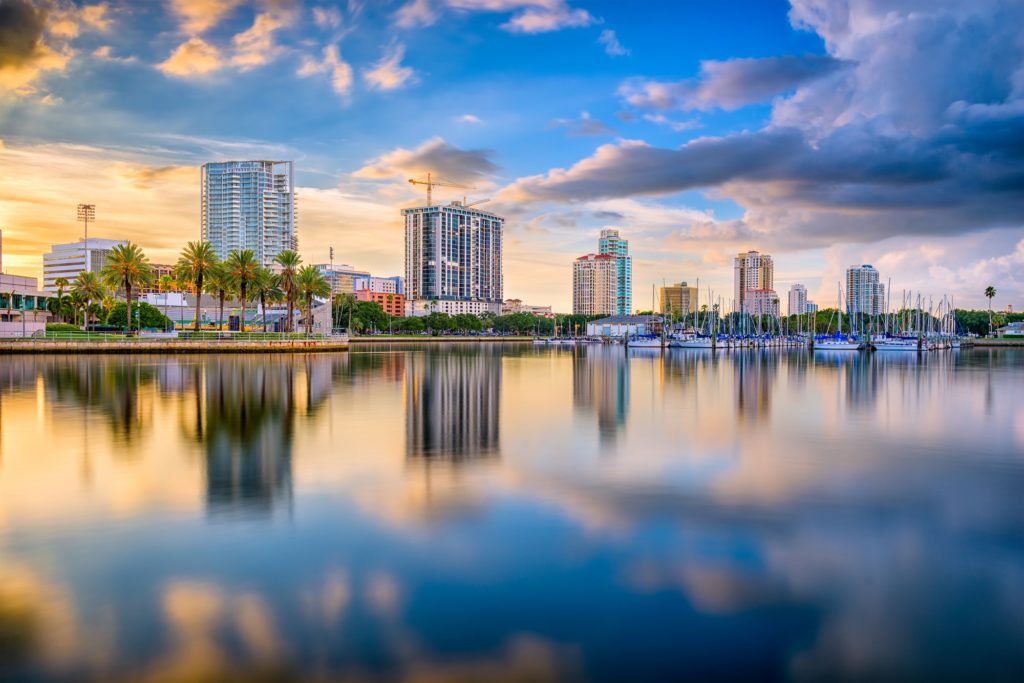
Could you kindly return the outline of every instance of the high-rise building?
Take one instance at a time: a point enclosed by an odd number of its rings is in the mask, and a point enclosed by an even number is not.
[[[127,244],[128,240],[114,240],[98,238],[89,238],[87,244],[85,240],[71,243],[51,245],[51,251],[43,256],[43,292],[56,292],[56,280],[62,277],[71,282],[83,271],[100,272],[106,264],[107,258],[114,246]]]
[[[861,313],[869,315],[877,315],[885,312],[885,298],[884,285],[880,284],[878,271],[870,264],[852,266],[846,270],[846,284],[847,312],[852,313]]]
[[[413,301],[420,300],[474,304],[455,308],[477,312],[490,311],[499,312],[503,296],[503,273],[502,266],[504,218],[488,212],[464,206],[457,201],[445,206],[430,206],[410,208],[402,211],[406,221],[405,256],[406,275],[405,279],[406,299]]]
[[[758,316],[768,315],[777,317],[780,313],[779,298],[775,291],[770,289],[748,289],[745,294],[743,311],[751,315]]]
[[[788,294],[788,315],[802,315],[808,312],[807,307],[808,302],[807,295],[807,288],[802,284],[792,284]]]
[[[202,166],[201,181],[201,218],[202,238],[211,243],[219,258],[225,259],[231,251],[251,249],[263,266],[270,266],[276,256],[284,250],[297,248],[296,220],[293,161],[228,161],[207,163]]]
[[[773,261],[771,256],[754,251],[739,253],[734,260],[734,304],[737,311],[749,312],[746,305],[747,293],[753,291],[771,291],[774,295]]]
[[[611,314],[620,315],[629,315],[632,311],[632,263],[628,248],[628,241],[621,237],[618,229],[609,228],[601,231],[599,241],[599,254],[613,256],[616,261],[616,298],[615,309]]]
[[[573,313],[583,315],[615,315],[618,303],[618,269],[617,260],[614,256],[606,254],[589,254],[577,258],[574,263],[573,276]]]
[[[697,311],[698,303],[698,293],[696,287],[691,287],[684,281],[660,288],[660,313],[667,315],[684,316],[693,314]]]

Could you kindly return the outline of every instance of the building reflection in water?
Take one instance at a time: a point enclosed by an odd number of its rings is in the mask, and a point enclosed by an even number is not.
[[[202,373],[202,396],[197,396],[197,438],[204,446],[206,458],[206,501],[208,513],[214,516],[267,516],[279,507],[290,510],[292,498],[292,442],[300,407],[297,398],[301,393],[306,397],[304,414],[312,413],[329,395],[333,371],[330,357],[309,356],[302,365],[289,358],[227,358],[196,370]]]
[[[500,397],[502,372],[500,351],[486,347],[466,349],[454,345],[446,348],[433,347],[407,356],[405,367],[405,384],[406,440],[408,457],[461,461],[497,455],[499,447]]]
[[[738,418],[759,421],[766,419],[770,415],[773,384],[779,370],[781,354],[775,352],[759,350],[738,350],[731,355],[736,386],[737,414]]]
[[[573,349],[573,404],[579,410],[596,412],[599,434],[602,441],[612,441],[625,425],[628,415],[630,375],[629,364],[626,352],[621,346],[603,345],[584,345]]]

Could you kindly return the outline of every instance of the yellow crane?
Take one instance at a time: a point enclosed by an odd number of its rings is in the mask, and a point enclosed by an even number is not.
[[[426,186],[427,200],[427,206],[432,206],[432,191],[434,187],[445,187],[465,189],[476,189],[470,186],[453,182],[443,179],[434,179],[431,172],[427,172],[425,181],[411,178],[407,181],[412,185],[422,185]]]

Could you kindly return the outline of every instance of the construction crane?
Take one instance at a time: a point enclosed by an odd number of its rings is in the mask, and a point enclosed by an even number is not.
[[[468,202],[465,196],[463,199],[463,205],[462,203],[463,208],[468,208],[482,204],[490,201],[489,198],[480,199],[473,202]]]
[[[443,179],[434,180],[430,171],[426,175],[426,180],[409,179],[408,182],[412,185],[425,185],[427,196],[427,206],[432,206],[432,191],[434,187],[445,187],[465,189],[476,189],[472,187],[462,184],[456,183]]]

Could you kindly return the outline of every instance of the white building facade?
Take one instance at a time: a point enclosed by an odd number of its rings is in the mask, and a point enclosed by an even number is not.
[[[774,291],[774,269],[772,256],[753,251],[743,253],[739,253],[734,260],[734,302],[735,310],[749,313],[747,302],[748,292],[755,291]]]
[[[43,256],[43,290],[52,293],[57,292],[56,280],[62,277],[71,282],[83,271],[99,273],[106,264],[107,258],[114,246],[127,244],[128,240],[116,240],[97,238],[70,243],[51,245],[51,251]]]
[[[807,288],[802,284],[795,284],[790,287],[788,295],[788,306],[787,311],[788,315],[804,315],[807,311]]]
[[[589,254],[577,258],[574,263],[573,274],[573,313],[580,315],[615,315],[618,303],[618,266],[614,256],[603,254]]]
[[[846,272],[846,285],[847,311],[852,314],[879,315],[885,311],[885,287],[880,283],[879,272],[870,264],[852,265]]]
[[[422,300],[437,302],[434,310],[465,309],[499,312],[503,296],[503,238],[504,218],[491,213],[464,206],[460,201],[444,206],[430,206],[410,208],[402,211],[406,223],[405,254],[405,296],[411,302]]]
[[[43,333],[50,314],[47,309],[47,293],[39,288],[37,278],[3,274],[0,278],[0,336],[7,337],[30,336]]]
[[[203,164],[201,174],[201,222],[202,238],[211,243],[219,258],[225,259],[232,250],[252,249],[261,265],[270,266],[277,255],[284,250],[297,248],[296,215],[293,161],[229,161]]]
[[[390,294],[405,294],[404,280],[401,276],[381,277],[367,275],[361,276],[355,277],[354,284],[355,291],[366,290],[374,292]]]

